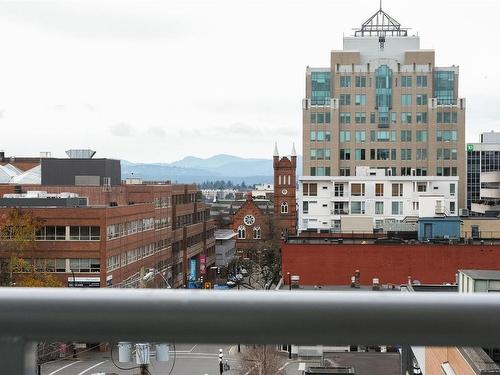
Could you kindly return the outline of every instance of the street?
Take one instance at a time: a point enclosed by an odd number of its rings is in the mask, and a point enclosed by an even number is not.
[[[210,345],[202,344],[178,344],[174,353],[172,345],[170,349],[170,360],[167,362],[157,362],[152,356],[148,371],[153,375],[166,375],[170,374],[174,375],[219,375],[219,363],[218,358],[219,348],[223,348],[224,362],[227,360],[232,369],[223,373],[227,375],[240,374],[236,357],[237,351],[237,345],[229,346]],[[137,366],[135,363],[118,363],[118,351],[115,347],[113,350],[113,357],[115,364],[123,369],[117,368],[111,359],[110,351],[103,353],[95,351],[90,351],[85,353],[79,354],[77,359],[69,358],[47,363],[42,366],[42,375],[76,375],[109,374],[124,375],[139,374],[139,368],[131,369]]]

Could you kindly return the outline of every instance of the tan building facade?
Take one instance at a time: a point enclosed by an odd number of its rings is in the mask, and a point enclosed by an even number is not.
[[[343,50],[331,52],[330,66],[325,68],[308,67],[306,73],[306,94],[303,104],[303,176],[343,176],[354,175],[355,167],[360,165],[391,170],[391,175],[406,176],[459,176],[459,208],[465,207],[466,166],[465,161],[465,99],[458,97],[459,68],[455,66],[447,67],[435,67],[435,51],[421,49],[419,36],[409,36],[406,30],[381,9],[351,36],[343,37]]]

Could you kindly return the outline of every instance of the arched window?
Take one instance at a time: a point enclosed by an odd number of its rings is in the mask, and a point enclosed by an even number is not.
[[[253,238],[256,239],[261,239],[261,228],[259,227],[254,227],[253,230]]]
[[[281,213],[283,214],[287,214],[288,212],[288,204],[287,202],[283,202],[282,204],[281,202]]]
[[[246,230],[244,226],[242,225],[238,227],[238,239],[245,239],[246,237]]]

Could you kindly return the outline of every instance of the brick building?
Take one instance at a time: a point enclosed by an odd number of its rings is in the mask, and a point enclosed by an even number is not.
[[[51,273],[65,285],[129,287],[146,286],[163,286],[167,283],[173,287],[183,286],[205,274],[206,267],[215,263],[215,252],[214,223],[210,218],[208,205],[198,201],[196,186],[192,185],[134,183],[130,184],[106,184],[105,176],[77,176],[74,181],[84,183],[100,180],[98,186],[65,185],[0,185],[0,197],[7,197],[0,200],[0,216],[15,208],[31,212],[43,222],[43,227],[36,235],[34,259],[36,269]],[[143,285],[142,276],[150,269],[154,269],[154,277]],[[86,159],[86,163],[91,164],[99,160]],[[62,159],[68,163],[66,167],[72,163],[72,159]],[[6,257],[5,253],[0,248],[0,257]],[[43,167],[42,178],[46,171]]]
[[[282,243],[281,249],[282,255],[282,274],[300,275],[300,285],[348,285],[356,269],[360,271],[360,284],[365,285],[371,285],[374,278],[378,278],[381,284],[402,284],[407,282],[408,277],[427,284],[455,283],[458,270],[463,269],[479,269],[500,270],[500,244],[483,244],[477,243],[472,245],[458,244],[376,244],[367,240],[351,244],[343,244],[331,243],[328,239],[320,238],[315,239],[295,238]]]
[[[274,182],[274,190],[272,206],[272,211],[268,204],[264,209],[258,199],[254,199],[251,192],[248,193],[246,200],[234,213],[231,217],[231,223],[230,228],[237,232],[236,241],[236,247],[237,251],[242,251],[244,256],[248,256],[248,250],[255,247],[260,242],[265,241],[270,239],[274,236],[280,235],[285,237],[289,235],[295,235],[297,230],[296,189],[296,156],[295,147],[292,148],[291,158],[285,157],[280,158],[276,145],[273,156]]]

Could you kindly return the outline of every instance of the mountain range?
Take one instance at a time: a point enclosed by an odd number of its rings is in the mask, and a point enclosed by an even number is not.
[[[228,180],[236,184],[241,183],[243,180],[246,184],[273,183],[273,172],[272,159],[263,159],[243,158],[231,155],[219,154],[206,159],[190,156],[171,163],[134,163],[124,160],[121,161],[122,173],[122,179],[133,177],[156,181],[169,180],[173,182],[184,183],[200,183],[205,181]],[[297,175],[301,175],[302,158],[298,155],[297,162],[298,166]]]

